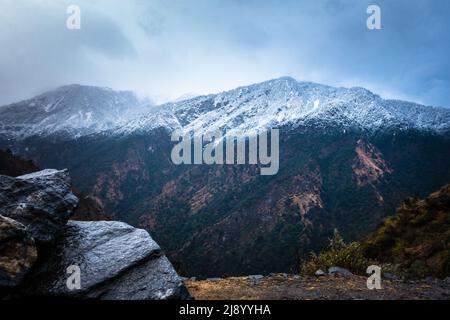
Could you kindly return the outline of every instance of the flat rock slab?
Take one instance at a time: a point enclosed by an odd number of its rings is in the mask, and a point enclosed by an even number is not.
[[[161,300],[184,299],[191,299],[190,295],[187,290],[182,280],[175,271],[171,264],[165,256],[161,256],[149,260],[142,264],[134,268],[127,273],[104,286],[90,292],[86,297],[89,298],[99,298],[105,300]]]
[[[70,221],[64,229],[58,241],[56,247],[45,262],[38,266],[33,277],[32,285],[28,287],[25,291],[34,295],[96,299],[158,299],[185,298],[189,297],[183,283],[167,259],[162,254],[160,248],[145,230],[137,229],[120,222],[78,222]],[[67,271],[68,266],[78,266],[80,271],[81,289],[70,290],[66,283],[70,275]]]

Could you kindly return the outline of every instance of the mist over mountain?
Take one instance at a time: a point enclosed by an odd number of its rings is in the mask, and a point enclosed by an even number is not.
[[[450,181],[450,110],[424,106],[408,102],[385,99],[363,88],[337,88],[283,77],[217,94],[202,96],[156,106],[140,100],[134,94],[93,87],[73,86],[64,87],[28,100],[0,108],[0,147],[11,147],[14,152],[33,160],[41,167],[68,168],[76,185],[118,219],[148,229],[182,274],[200,276],[232,275],[295,271],[310,251],[322,249],[335,228],[339,229],[347,240],[357,239],[370,232],[408,196],[428,194]],[[260,177],[258,165],[173,165],[170,156],[172,146],[169,134],[175,129],[203,133],[218,129],[228,133],[239,132],[248,135],[270,128],[280,128],[280,170],[276,176]]]
[[[150,109],[151,105],[149,101],[140,99],[133,92],[121,91],[117,92],[107,88],[77,85],[67,85],[45,93],[28,100],[1,107],[0,133],[13,138],[19,139],[31,136],[46,136],[56,134],[77,137],[113,128]]]

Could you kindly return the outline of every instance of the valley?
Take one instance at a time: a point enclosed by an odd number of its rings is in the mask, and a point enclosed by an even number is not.
[[[290,273],[298,272],[300,264],[313,251],[322,251],[336,227],[347,241],[357,240],[375,230],[385,217],[390,216],[404,199],[411,196],[424,196],[450,182],[450,112],[445,109],[427,107],[402,101],[386,100],[362,88],[334,88],[284,77],[218,94],[199,97],[154,107],[125,121],[110,122],[109,118],[96,117],[109,109],[109,104],[90,103],[86,109],[96,121],[90,131],[78,127],[42,126],[41,122],[10,115],[7,107],[1,107],[2,122],[0,148],[9,148],[44,168],[69,169],[75,185],[85,194],[93,198],[114,218],[148,230],[165,252],[180,274],[189,277],[239,276],[251,274]],[[174,143],[170,137],[174,130],[191,131],[201,134],[215,130],[238,131],[248,135],[256,129],[280,129],[280,160],[278,174],[271,176],[260,176],[260,165],[175,165],[170,158]],[[57,112],[52,119],[60,123]],[[46,104],[52,104],[51,98],[46,98]]]

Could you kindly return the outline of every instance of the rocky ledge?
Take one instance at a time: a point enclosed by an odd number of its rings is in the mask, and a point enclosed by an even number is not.
[[[189,299],[190,297],[182,281],[157,244],[146,231],[134,228],[122,222],[77,222],[68,220],[79,202],[70,190],[70,179],[67,171],[46,170],[15,178],[0,175],[0,298],[12,298],[28,296],[77,298],[82,299],[130,299]]]

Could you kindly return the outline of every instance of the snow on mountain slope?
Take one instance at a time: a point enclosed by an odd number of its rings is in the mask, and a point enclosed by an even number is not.
[[[34,98],[6,106],[0,108],[0,133],[15,138],[22,138],[35,135],[45,136],[52,134],[67,135],[71,137],[76,137],[113,128],[149,110],[149,102],[138,99],[134,92],[116,91],[106,88],[76,85],[68,85],[40,95]]]
[[[247,134],[251,134],[263,129],[280,127],[285,125],[300,126],[306,126],[312,123],[325,126],[332,124],[345,128],[355,128],[372,131],[394,128],[398,130],[413,129],[441,133],[450,131],[450,109],[428,107],[408,102],[393,100],[386,100],[363,88],[338,88],[307,82],[299,82],[289,77],[284,77],[240,88],[213,95],[202,96],[180,102],[170,103],[160,106],[153,116],[131,121],[122,132],[130,133],[135,130],[150,129],[159,126],[166,126],[172,129],[182,129],[188,132],[197,132],[203,133],[217,130],[226,131],[229,135],[236,131]]]
[[[450,109],[428,107],[413,103],[395,100],[386,100],[363,88],[337,88],[309,82],[300,82],[288,76],[244,87],[217,94],[196,97],[191,99],[150,107],[148,103],[142,102],[131,92],[116,92],[109,89],[80,86],[66,86],[32,99],[0,108],[0,133],[14,133],[16,137],[25,137],[33,135],[46,135],[63,132],[78,136],[104,131],[108,134],[116,134],[123,135],[150,131],[161,126],[170,130],[180,129],[190,132],[204,133],[219,130],[232,134],[237,131],[248,135],[264,129],[286,126],[296,126],[321,125],[325,130],[329,124],[345,129],[356,128],[373,132],[386,129],[404,130],[411,129],[437,133],[450,133]]]
[[[151,111],[144,115],[135,118],[129,121],[123,125],[108,131],[104,134],[123,135],[133,134],[140,133],[146,133],[158,128],[166,128],[170,130],[170,131],[183,128],[178,119],[171,110],[167,110],[157,107]]]

